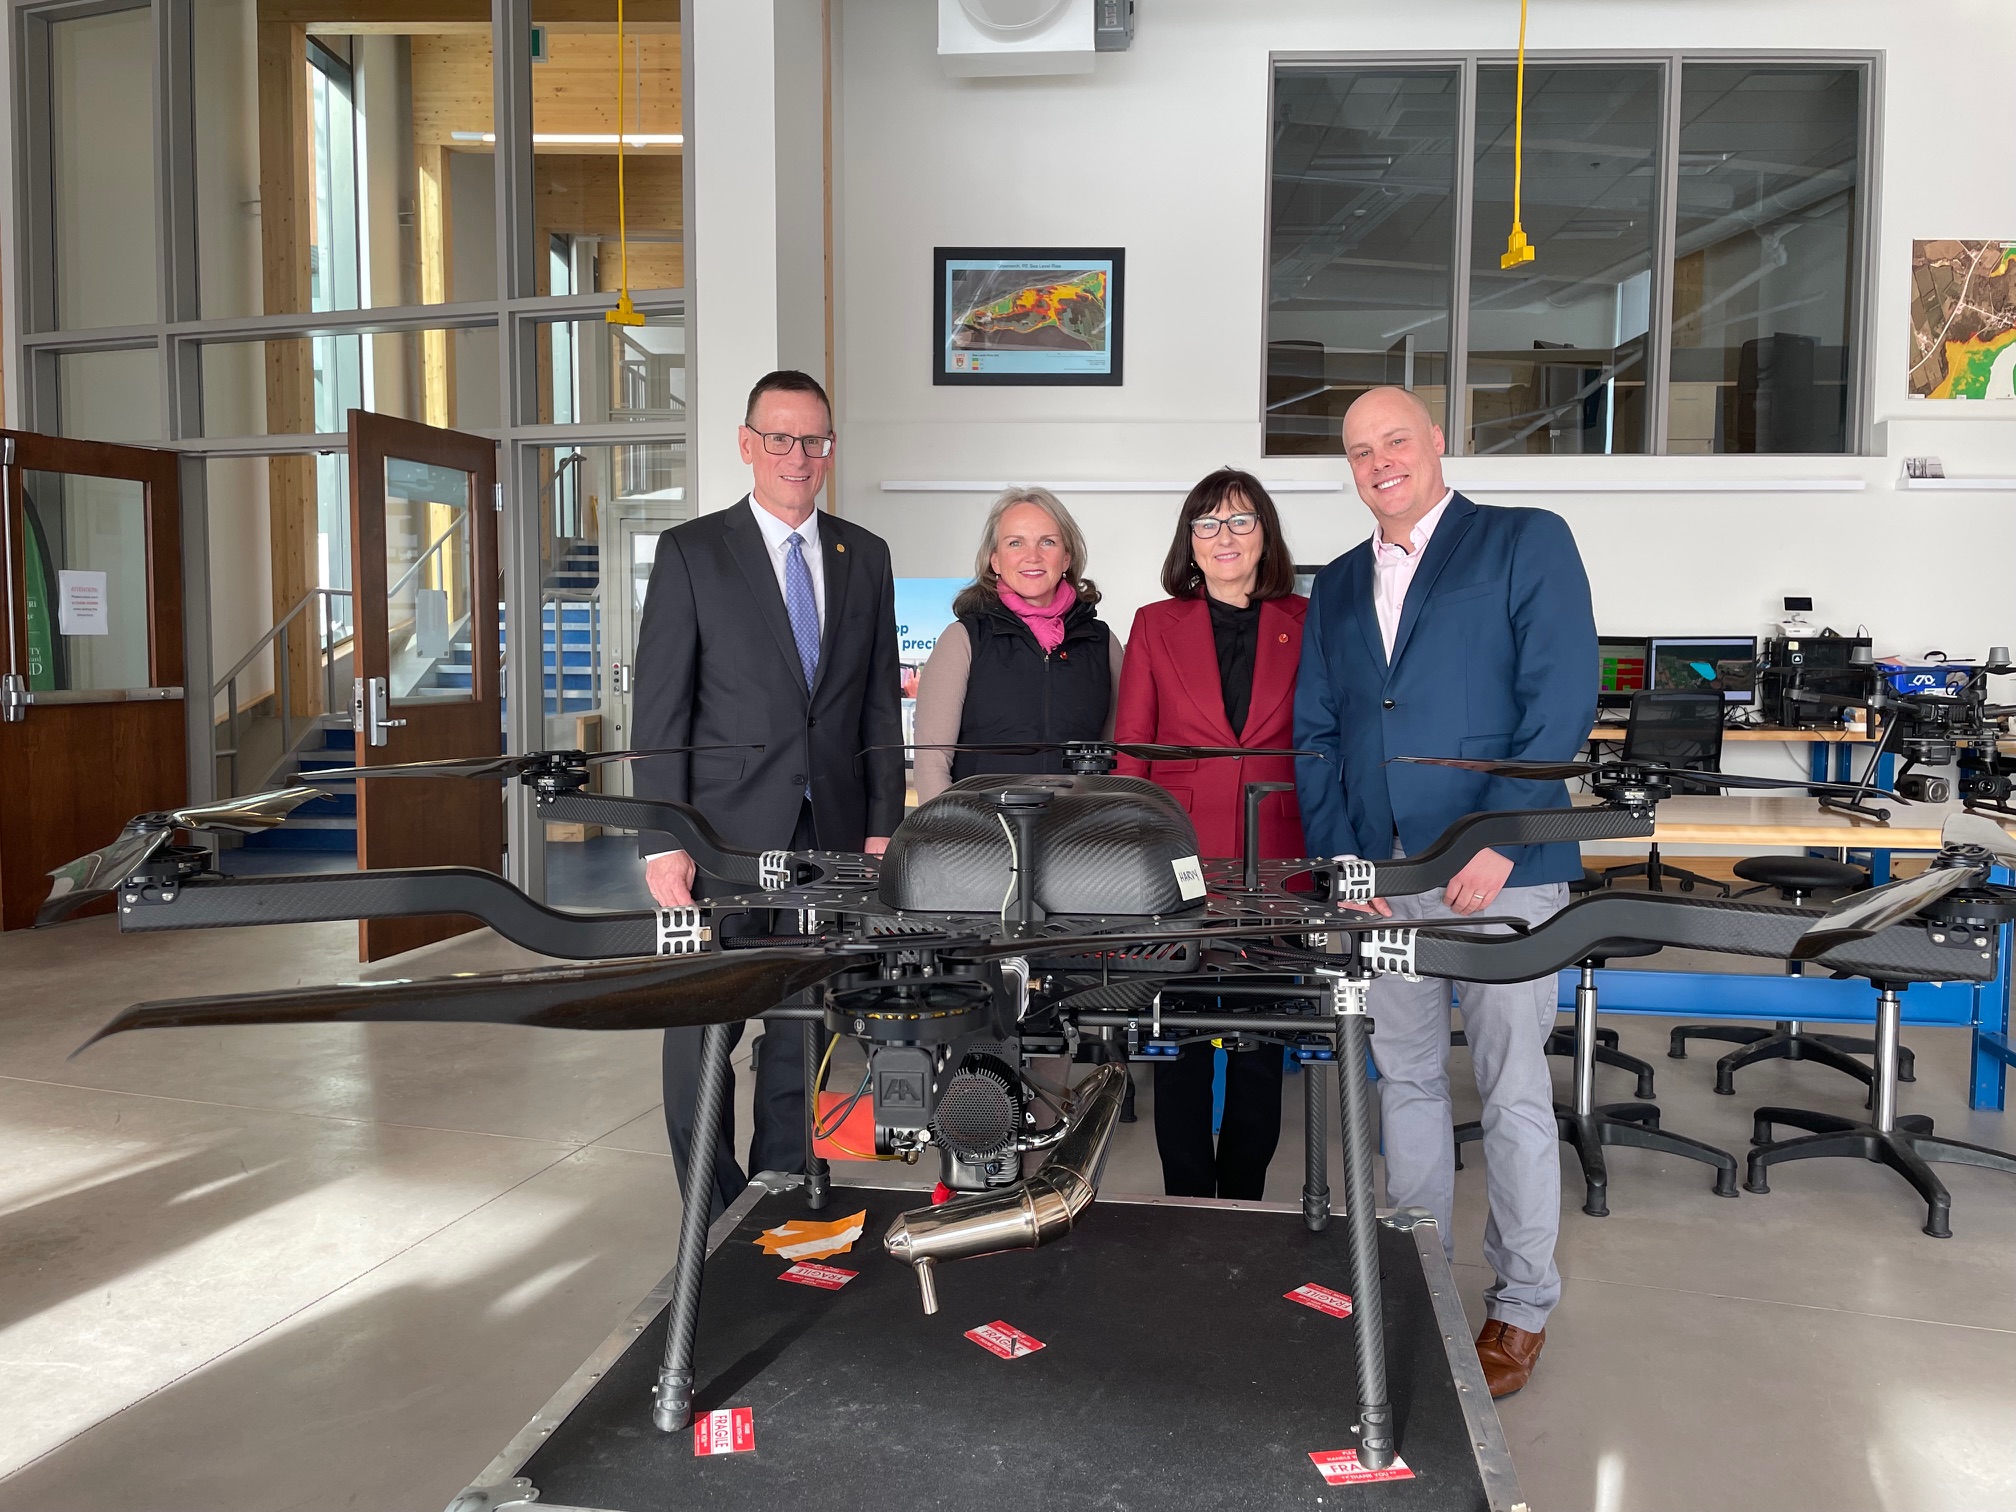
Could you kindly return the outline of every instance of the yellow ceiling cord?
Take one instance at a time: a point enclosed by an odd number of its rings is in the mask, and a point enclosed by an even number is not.
[[[1515,98],[1515,146],[1513,204],[1513,223],[1505,253],[1501,256],[1501,269],[1506,270],[1534,261],[1536,253],[1525,232],[1521,221],[1523,178],[1523,128],[1524,82],[1528,0],[1520,0],[1520,20]]]
[[[627,211],[624,182],[625,125],[624,114],[624,74],[625,40],[622,0],[617,0],[617,65],[616,111],[618,175],[620,283],[619,304],[615,309],[605,312],[605,321],[611,324],[629,326],[644,326],[647,319],[633,307],[629,290],[627,260]]]

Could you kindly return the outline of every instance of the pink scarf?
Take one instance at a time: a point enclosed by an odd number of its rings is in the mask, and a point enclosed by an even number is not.
[[[1060,579],[1049,603],[1039,607],[1011,591],[1001,591],[1001,601],[1021,618],[1046,654],[1056,651],[1065,638],[1064,618],[1075,605],[1078,597],[1070,581]]]

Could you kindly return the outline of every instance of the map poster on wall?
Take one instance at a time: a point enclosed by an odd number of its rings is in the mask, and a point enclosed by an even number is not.
[[[1939,399],[2016,399],[2016,241],[1917,240],[1913,244],[1912,333],[1909,390],[1912,397]]]
[[[934,385],[1119,385],[1122,381],[1122,303],[1124,249],[995,248],[937,248],[935,254]]]

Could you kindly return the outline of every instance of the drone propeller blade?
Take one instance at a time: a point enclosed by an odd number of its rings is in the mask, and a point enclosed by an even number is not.
[[[1391,762],[1442,766],[1498,777],[1545,781],[1564,780],[1588,775],[1600,769],[1596,764],[1582,761],[1554,762],[1429,757],[1425,756],[1400,756],[1387,759]]]
[[[400,777],[439,778],[511,778],[527,768],[534,758],[523,755],[500,755],[488,757],[440,759],[406,763],[316,770],[303,776],[314,783],[347,782],[362,778]]]
[[[883,750],[924,751],[1005,755],[1037,755],[1061,753],[1069,749],[1107,750],[1141,760],[1158,761],[1252,757],[1298,757],[1323,755],[1319,751],[1281,748],[1253,748],[1097,741],[1039,743],[968,743],[880,746],[868,747],[862,754]]]
[[[278,827],[298,806],[325,796],[311,785],[296,785],[174,810],[168,816],[176,827],[200,830],[225,830],[242,833],[253,833]]]
[[[51,871],[52,889],[37,914],[37,926],[57,922],[90,903],[107,896],[172,840],[177,828],[251,833],[278,826],[300,804],[324,796],[313,787],[295,786],[134,818],[110,844]]]
[[[1911,802],[1891,790],[1873,787],[1864,788],[1858,784],[1699,771],[1695,769],[1658,767],[1645,770],[1670,778],[1698,781],[1701,785],[1764,790],[1785,790],[1828,796],[1874,797],[1901,803]]]
[[[38,911],[36,923],[42,925],[57,922],[84,906],[109,895],[174,837],[172,826],[145,826],[136,821],[128,825],[112,843],[49,872],[52,882],[50,893]]]
[[[1323,754],[1312,750],[1276,748],[1265,749],[1232,747],[1131,743],[1115,743],[1113,750],[1139,760],[1158,761],[1250,757],[1313,757]]]
[[[1948,817],[1942,827],[1942,842],[1948,846],[1974,846],[1995,856],[2002,864],[2016,866],[2016,836],[2012,836],[1999,824],[1983,815],[1956,812]]]
[[[512,778],[537,770],[558,758],[561,766],[583,768],[601,764],[704,751],[733,750],[762,751],[762,745],[739,744],[650,748],[591,753],[579,751],[541,752],[470,758],[451,758],[416,762],[319,770],[305,778],[317,783],[354,781],[360,778]]]
[[[550,968],[149,1002],[125,1010],[72,1055],[111,1035],[131,1030],[205,1025],[284,1024],[327,1022],[468,1022],[606,1031],[700,1026],[744,1020],[852,965],[858,959],[815,949],[787,948],[732,951],[637,964]]]
[[[1918,876],[1856,893],[1839,901],[1800,936],[1790,958],[1799,961],[1815,959],[1840,946],[1865,938],[1910,917],[1934,901],[1962,887],[1979,882],[1987,870],[1981,865],[1932,867]]]

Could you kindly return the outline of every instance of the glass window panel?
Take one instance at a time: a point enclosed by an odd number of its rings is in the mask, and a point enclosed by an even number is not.
[[[141,8],[54,22],[49,25],[50,183],[57,325],[63,329],[154,323],[158,315],[155,221],[152,26],[149,10]]]
[[[1368,387],[1397,382],[1417,391],[1440,419],[1446,403],[1452,202],[1460,74],[1452,69],[1297,68],[1280,70],[1275,80],[1269,279],[1266,453],[1341,453],[1341,413]]]
[[[327,433],[345,430],[349,408],[360,408],[448,428],[483,430],[499,425],[498,338],[493,326],[461,329],[302,338],[289,341],[210,343],[201,347],[203,436]]]
[[[1859,185],[1860,73],[1853,68],[1704,63],[1683,68],[1668,449],[1676,453],[1846,452],[1850,389],[1862,355],[1851,347]]]
[[[356,8],[330,3],[327,20],[315,20],[312,4],[289,7],[290,21],[261,19],[257,0],[193,0],[199,265],[202,313],[209,318],[491,299],[497,294],[490,26],[436,0],[413,0],[356,35],[345,29]]]
[[[1504,271],[1499,264],[1512,223],[1516,69],[1494,65],[1479,67],[1474,214],[1472,228],[1467,424],[1473,453],[1634,454],[1647,450],[1646,341],[1649,325],[1655,167],[1660,115],[1659,73],[1652,67],[1585,66],[1527,68],[1521,222],[1538,252],[1535,261]]]
[[[581,7],[566,0],[534,0],[531,12],[545,39],[545,57],[532,66],[532,119],[535,189],[540,245],[559,244],[555,260],[545,268],[540,293],[612,291],[622,286],[616,151],[620,89],[624,148],[623,196],[627,212],[629,288],[643,289],[683,288],[683,88],[677,0],[632,0],[627,4],[620,75],[615,30],[607,21],[583,21]]]
[[[29,685],[34,690],[109,690],[150,687],[150,649],[145,486],[137,481],[27,470],[22,479],[27,526],[24,565],[27,587],[27,656]]]
[[[161,363],[156,349],[64,353],[56,358],[58,401],[57,433],[72,438],[129,443],[158,443],[162,438]]]
[[[540,423],[603,423],[613,421],[685,425],[686,413],[685,320],[682,313],[649,316],[644,326],[611,325],[599,316],[583,321],[543,322],[537,327],[537,358],[539,369]]]
[[[465,471],[388,456],[385,477],[387,618],[391,650],[389,692],[394,703],[467,701],[472,698],[474,636],[483,629],[472,615],[471,478]]]

